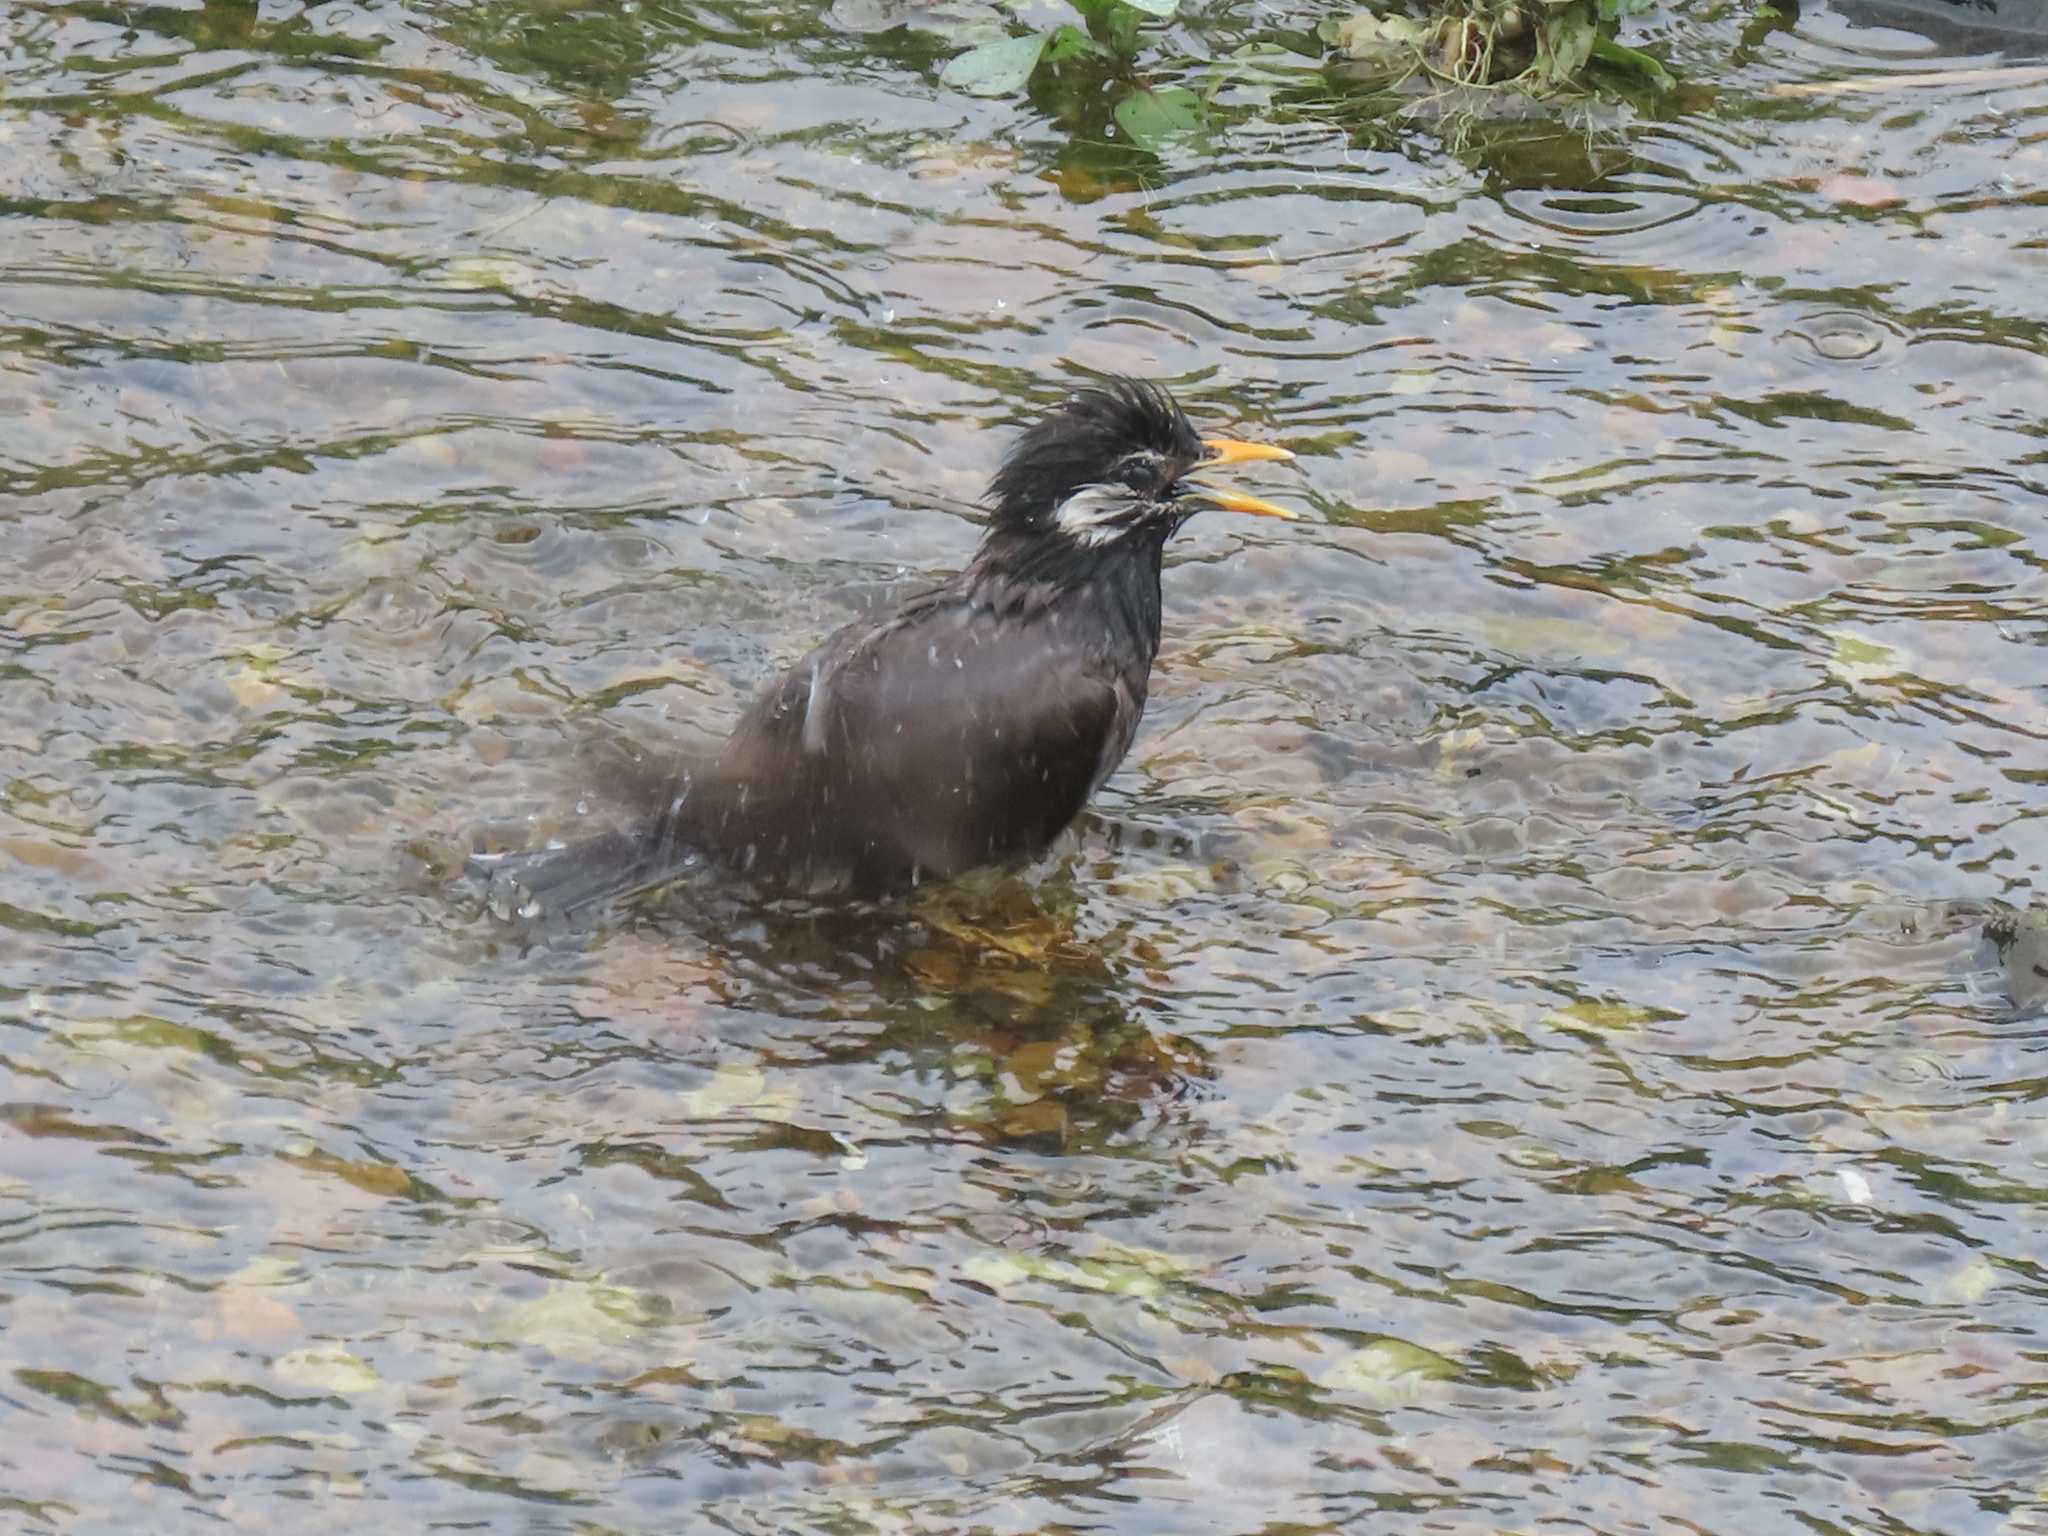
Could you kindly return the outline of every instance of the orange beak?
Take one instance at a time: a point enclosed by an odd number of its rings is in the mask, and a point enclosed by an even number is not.
[[[1268,445],[1226,438],[1206,438],[1202,444],[1212,455],[1196,466],[1197,471],[1246,463],[1289,461],[1295,456],[1287,450]],[[1211,487],[1189,477],[1186,481],[1192,494],[1224,510],[1254,515],[1294,520],[1300,514],[1249,494]]]
[[[1211,451],[1212,457],[1204,461],[1201,467],[1226,466],[1242,463],[1268,461],[1290,461],[1295,457],[1290,451],[1274,446],[1225,438],[1208,438],[1203,440],[1203,446]]]
[[[1224,510],[1254,515],[1293,520],[1298,519],[1299,513],[1248,494],[1196,485],[1191,489],[1192,495]]]

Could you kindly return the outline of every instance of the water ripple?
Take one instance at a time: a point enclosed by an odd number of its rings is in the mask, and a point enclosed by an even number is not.
[[[0,479],[13,517],[0,634],[0,1330],[8,1356],[7,1501],[32,1528],[200,1528],[290,1500],[295,1531],[398,1525],[786,1532],[1109,1525],[1134,1531],[1642,1525],[1966,1531],[2039,1490],[2024,1403],[2044,1266],[2025,1118],[2044,1074],[1982,914],[2042,882],[2044,369],[2038,174],[2048,83],[1984,56],[1811,10],[1795,21],[1658,15],[1632,22],[1686,82],[1646,110],[1473,127],[1383,113],[1314,69],[1233,62],[1239,44],[1307,45],[1251,11],[1145,29],[1141,60],[1208,101],[1210,132],[1148,160],[1107,139],[1103,89],[970,99],[935,78],[997,6],[764,7],[102,6],[32,6],[0,67]],[[602,820],[664,758],[716,739],[775,667],[971,549],[975,500],[1016,426],[1105,370],[1169,379],[1202,423],[1295,448],[1303,523],[1194,522],[1168,561],[1164,645],[1142,736],[1070,842],[1034,869],[866,910],[685,889],[601,934],[513,940],[443,876],[485,824],[535,839]]]

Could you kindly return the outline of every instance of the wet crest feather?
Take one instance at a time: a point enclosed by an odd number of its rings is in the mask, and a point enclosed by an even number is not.
[[[1076,392],[1026,430],[1008,452],[988,491],[997,526],[1019,532],[1040,532],[1052,526],[1056,507],[1081,487],[1102,483],[1130,454],[1154,453],[1178,472],[1202,458],[1202,444],[1184,412],[1165,389],[1149,382],[1122,379]]]

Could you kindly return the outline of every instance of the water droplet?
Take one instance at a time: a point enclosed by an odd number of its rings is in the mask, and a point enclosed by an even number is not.
[[[1805,343],[1822,359],[1832,362],[1862,362],[1878,357],[1896,337],[1882,322],[1855,311],[1832,311],[1809,316],[1787,333]]]
[[[1846,328],[1823,330],[1813,337],[1813,345],[1823,356],[1835,360],[1858,360],[1870,356],[1880,348],[1881,342],[1878,338]]]

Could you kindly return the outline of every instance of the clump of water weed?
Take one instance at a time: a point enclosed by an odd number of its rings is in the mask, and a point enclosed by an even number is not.
[[[1670,83],[1663,66],[1647,54],[1619,43],[1613,35],[1622,19],[1649,9],[1655,0],[1440,0],[1421,16],[1364,10],[1323,24],[1324,40],[1356,62],[1364,73],[1406,80],[1421,74],[1442,85],[1542,97],[1586,88],[1591,71],[1606,68],[1658,85]]]

